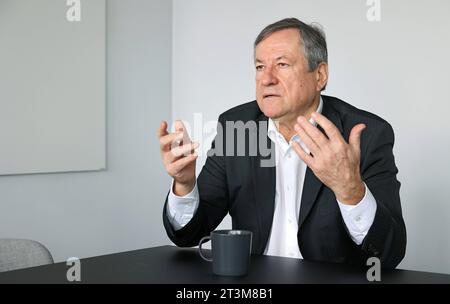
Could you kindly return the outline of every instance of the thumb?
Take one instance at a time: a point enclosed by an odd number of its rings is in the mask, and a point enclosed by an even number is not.
[[[355,149],[359,150],[360,148],[360,140],[362,132],[366,127],[367,126],[363,124],[359,124],[352,128],[349,138],[349,144]]]
[[[167,123],[166,121],[162,121],[160,124],[160,126],[158,130],[158,137],[160,137],[164,136],[168,134],[167,129]]]

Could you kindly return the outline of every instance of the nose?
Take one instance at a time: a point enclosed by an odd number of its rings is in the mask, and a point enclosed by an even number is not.
[[[278,80],[274,72],[272,67],[266,67],[266,68],[263,72],[262,79],[262,83],[264,86],[268,86],[275,85],[278,83]]]

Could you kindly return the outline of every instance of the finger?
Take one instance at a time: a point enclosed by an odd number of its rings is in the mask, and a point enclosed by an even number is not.
[[[175,130],[175,131],[182,132],[186,129],[185,128],[183,122],[180,120],[176,120],[174,124]]]
[[[329,141],[323,133],[316,127],[309,122],[305,117],[302,116],[298,117],[297,122],[305,131],[317,145],[320,148],[327,144],[328,144]]]
[[[345,141],[340,133],[340,132],[334,124],[324,116],[317,112],[315,112],[311,114],[312,118],[323,128],[327,135],[329,139],[334,141],[338,140]]]
[[[177,132],[183,132],[185,134],[183,138],[183,142],[184,144],[192,142],[187,131],[182,121],[180,120],[176,120],[174,124],[175,130]]]
[[[182,156],[187,156],[191,154],[199,147],[199,143],[197,142],[191,142],[193,143],[183,145],[175,148],[170,150],[170,152],[174,159],[178,158]]]
[[[298,124],[297,123],[294,127],[295,130],[300,137],[303,142],[312,153],[313,155],[317,155],[320,151],[320,149],[318,146],[311,138],[302,127]]]
[[[168,135],[167,129],[167,125],[168,126],[166,121],[162,121],[160,124],[160,126],[158,130],[158,138],[160,138],[164,136]]]
[[[360,141],[361,135],[363,131],[366,127],[367,126],[363,124],[359,124],[352,128],[349,138],[349,143],[354,149],[359,151],[360,149]]]
[[[314,159],[312,156],[305,152],[298,142],[294,141],[293,143],[293,147],[296,152],[299,156],[305,163],[308,167],[311,167],[313,165]]]
[[[198,155],[195,153],[192,154],[186,157],[184,157],[178,160],[170,165],[171,166],[170,170],[173,175],[174,176],[178,175],[184,168],[192,163],[197,159]]]
[[[166,151],[170,150],[172,146],[174,146],[178,141],[178,147],[183,139],[184,135],[183,133],[171,133],[169,134],[164,136],[160,138],[160,146],[161,150]]]

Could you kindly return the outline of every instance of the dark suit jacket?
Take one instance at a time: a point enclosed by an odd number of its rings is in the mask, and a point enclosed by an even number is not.
[[[322,114],[334,123],[347,142],[351,130],[356,124],[363,123],[367,126],[361,136],[361,174],[364,181],[376,199],[377,209],[374,221],[362,244],[358,246],[351,239],[341,215],[334,193],[319,180],[308,167],[306,173],[299,217],[298,244],[304,259],[364,265],[369,257],[380,257],[382,268],[395,268],[404,257],[406,244],[406,230],[402,215],[399,193],[400,183],[396,178],[397,170],[393,154],[394,136],[393,130],[389,123],[377,116],[358,109],[334,97],[322,96],[323,100]],[[260,162],[264,157],[258,148],[257,156],[209,156],[197,180],[200,198],[200,204],[192,220],[182,229],[175,231],[168,220],[165,205],[163,213],[164,226],[170,239],[178,246],[189,247],[197,245],[200,239],[215,229],[228,212],[232,216],[232,228],[253,231],[253,253],[263,254],[270,234],[274,211],[276,175],[275,167],[262,167]],[[229,110],[219,116],[219,124],[225,125],[225,121],[262,122],[269,120],[260,110],[255,100],[254,101]],[[219,140],[227,148],[223,138],[216,137],[211,148],[216,148]],[[266,137],[269,148],[273,148],[270,140]],[[267,127],[264,131],[267,137]]]

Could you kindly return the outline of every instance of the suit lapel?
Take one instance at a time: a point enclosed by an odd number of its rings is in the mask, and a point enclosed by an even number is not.
[[[323,184],[314,174],[312,170],[308,167],[306,171],[300,208],[299,221],[299,228],[301,227],[312,208],[316,200],[318,194],[323,185]]]
[[[257,126],[258,132],[263,132],[258,138],[257,156],[251,157],[255,199],[257,206],[256,211],[259,219],[260,239],[255,245],[258,244],[257,252],[261,254],[264,252],[271,230],[274,212],[276,179],[275,160],[274,148],[272,142],[267,136],[267,121],[269,119],[262,114],[257,120],[258,128]],[[266,156],[261,155],[259,140],[266,140],[268,148],[271,152],[270,155]],[[263,160],[267,161],[273,156],[273,165],[269,166],[261,166]],[[265,124],[261,125],[260,122],[266,122]],[[260,130],[260,127],[265,128]]]
[[[308,167],[306,171],[301,202],[299,218],[299,230],[309,214],[312,208],[316,202],[317,196],[321,189],[323,184],[315,175],[312,170]],[[322,96],[323,101],[323,105],[322,114],[326,117],[340,130],[341,134],[343,133],[342,123],[340,118],[338,114],[330,104],[326,96]],[[318,127],[325,135],[325,132],[319,125]]]

